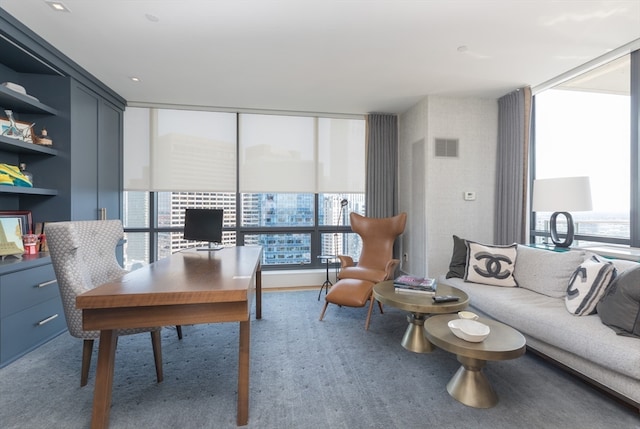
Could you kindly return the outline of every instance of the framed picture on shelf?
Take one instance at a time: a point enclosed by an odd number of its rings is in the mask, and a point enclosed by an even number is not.
[[[25,211],[15,210],[0,210],[0,220],[4,218],[18,218],[22,235],[28,234],[32,233],[32,215],[31,211],[23,210]]]
[[[30,143],[34,143],[34,139],[33,124],[31,123],[15,120],[14,119],[15,129],[11,130],[12,126],[10,118],[0,118],[0,135]]]
[[[4,257],[13,255],[21,258],[24,251],[24,245],[22,240],[21,225],[21,218],[17,217],[0,217],[0,256],[3,260]]]

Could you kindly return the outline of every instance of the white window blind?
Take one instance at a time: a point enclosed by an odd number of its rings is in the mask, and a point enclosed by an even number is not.
[[[253,114],[240,114],[239,119],[239,144],[240,162],[239,171],[240,191],[245,193],[280,192],[314,193],[316,188],[316,163],[315,118]]]
[[[317,193],[354,193],[365,192],[365,120],[349,119],[318,118],[318,180]]]
[[[315,193],[364,192],[365,184],[365,120],[265,115],[255,114],[241,114],[239,123],[240,173],[240,192],[280,192]]]
[[[124,142],[124,182],[126,190],[174,191],[236,192],[236,115],[232,113],[140,108],[128,108],[125,113]]]
[[[260,114],[246,114],[128,107],[125,113],[124,130],[124,188],[131,191],[235,192],[239,177],[239,193],[359,193],[365,190],[365,120],[359,119],[325,118]]]

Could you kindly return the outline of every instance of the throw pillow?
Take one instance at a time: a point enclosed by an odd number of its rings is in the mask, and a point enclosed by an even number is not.
[[[601,319],[602,323],[610,327],[620,335],[632,336],[640,338],[640,266],[627,270],[618,275],[607,289],[605,294],[597,305],[597,312]]]
[[[536,248],[524,245],[517,245],[517,263],[515,267],[514,277],[519,287],[525,288],[550,297],[559,298],[565,297],[569,280],[576,269],[585,259],[585,252],[581,250],[574,250],[563,252],[559,252]]]
[[[485,245],[477,243],[471,241],[467,241],[468,250],[467,253],[467,260],[464,281],[506,287],[516,287],[518,286],[513,275],[517,252],[517,244],[505,246]]]
[[[446,275],[446,278],[464,278],[465,274],[466,263],[467,253],[467,245],[466,240],[462,239],[455,235],[453,235],[453,252],[450,263],[449,267],[449,271]]]
[[[579,316],[592,314],[595,312],[597,304],[604,294],[607,287],[615,276],[616,272],[615,268],[610,261],[604,261],[599,257],[594,255],[582,263],[575,271],[571,277],[567,290],[567,294],[565,298],[565,304],[568,311],[573,314]]]

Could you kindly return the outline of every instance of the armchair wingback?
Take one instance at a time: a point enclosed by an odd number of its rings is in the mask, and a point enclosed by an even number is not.
[[[395,240],[405,229],[407,214],[401,213],[393,217],[381,218],[371,218],[362,216],[352,211],[350,218],[352,230],[362,237],[362,249],[358,264],[354,264],[353,258],[346,255],[337,255],[341,263],[341,268],[338,274],[339,279],[351,278],[370,281],[376,283],[393,278],[400,261],[393,258],[393,248]]]

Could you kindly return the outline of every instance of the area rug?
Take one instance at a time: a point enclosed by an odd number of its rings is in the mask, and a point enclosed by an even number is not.
[[[640,428],[640,416],[590,386],[529,353],[518,359],[488,363],[485,373],[499,396],[499,403],[491,409],[475,409],[459,403],[446,392],[446,384],[459,366],[455,356],[441,350],[420,355],[406,350],[399,344],[407,324],[405,312],[387,306],[383,315],[375,308],[369,332],[364,329],[366,308],[349,308],[330,305],[322,323],[318,319],[324,301],[317,301],[317,291],[295,292],[267,292],[263,298],[263,319],[251,321],[251,373],[248,429],[317,428],[538,428]],[[120,338],[117,349],[110,428],[236,428],[238,323],[183,326],[184,338],[179,340],[173,327],[163,329],[164,382],[156,384],[150,337],[142,334]],[[97,348],[94,353],[89,385],[79,388],[82,342],[66,333],[0,370],[0,428],[88,428],[90,424]]]

